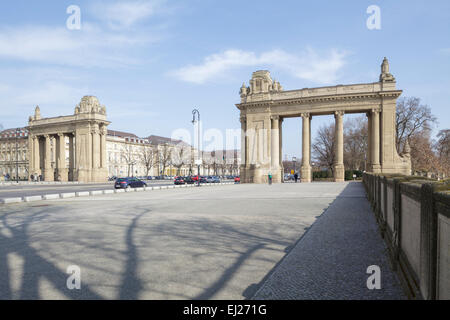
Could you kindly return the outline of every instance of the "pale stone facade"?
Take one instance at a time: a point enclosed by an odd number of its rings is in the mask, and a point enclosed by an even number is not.
[[[100,104],[96,97],[85,96],[76,107],[73,115],[50,118],[42,118],[40,108],[36,107],[34,116],[30,117],[28,127],[0,131],[0,181],[8,174],[10,179],[15,179],[17,166],[20,179],[55,181],[104,182],[110,177],[119,177],[136,176],[140,177],[165,175],[170,176],[180,175],[184,176],[197,174],[197,167],[193,160],[198,158],[198,150],[182,141],[153,135],[146,138],[140,138],[134,134],[106,129],[110,123],[106,118],[106,108]],[[240,163],[239,152],[234,151],[201,152],[202,163],[200,170],[201,175],[219,174],[223,175],[230,174],[237,175]]]
[[[28,175],[28,158],[27,154],[28,150],[28,133],[26,129],[22,128],[13,129],[5,130],[0,132],[0,181],[4,180],[7,173],[11,179],[16,180],[17,170],[19,179],[25,179]]]
[[[270,173],[273,177],[274,182],[283,182],[282,147],[282,124],[284,118],[302,117],[303,125],[301,180],[305,182],[311,182],[311,119],[316,116],[333,114],[335,118],[335,125],[336,135],[334,173],[336,181],[344,181],[343,140],[343,118],[346,113],[366,113],[369,120],[369,152],[370,162],[369,167],[371,172],[396,173],[411,174],[411,163],[408,152],[400,157],[395,146],[395,127],[396,101],[403,91],[396,89],[396,82],[389,70],[389,63],[385,57],[381,66],[381,73],[379,82],[363,84],[347,85],[340,85],[329,87],[284,91],[279,82],[272,80],[269,71],[254,71],[249,87],[243,84],[240,91],[241,102],[235,106],[240,110],[241,130],[241,181],[247,183],[266,183]]]

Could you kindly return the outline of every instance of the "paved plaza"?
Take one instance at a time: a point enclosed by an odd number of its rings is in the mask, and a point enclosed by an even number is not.
[[[250,185],[250,184],[135,192],[0,206],[0,299],[225,299],[370,298],[379,299],[403,298],[397,279],[388,267],[385,249],[360,183],[328,183],[292,184]],[[366,268],[374,263],[382,268],[382,290],[369,291],[366,286]],[[81,268],[81,290],[69,290],[66,285],[67,269],[71,264]]]

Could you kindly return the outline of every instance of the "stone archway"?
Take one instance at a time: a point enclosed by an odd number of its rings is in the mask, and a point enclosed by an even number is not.
[[[389,70],[388,60],[384,57],[379,81],[374,83],[345,85],[284,91],[280,83],[272,80],[269,71],[257,71],[253,73],[249,88],[244,83],[240,91],[241,103],[235,105],[240,110],[241,130],[241,181],[245,183],[267,183],[268,173],[272,174],[274,182],[283,182],[282,147],[282,123],[284,118],[291,117],[302,117],[303,124],[302,137],[302,155],[301,178],[302,182],[311,182],[311,134],[310,124],[312,117],[334,114],[336,135],[334,173],[336,182],[344,181],[343,142],[343,118],[345,114],[354,113],[366,113],[369,121],[369,171],[376,173],[396,173],[411,174],[411,163],[409,154],[399,155],[395,146],[395,128],[396,102],[402,91],[396,89],[396,82]]]
[[[106,120],[106,108],[100,104],[97,98],[92,96],[85,96],[75,108],[74,115],[51,118],[42,118],[39,107],[36,107],[34,116],[29,118],[29,124],[27,128],[29,132],[29,176],[42,176],[44,181],[52,181],[56,180],[63,181],[100,182],[106,182],[108,176],[106,153],[106,144],[107,126],[111,123]]]

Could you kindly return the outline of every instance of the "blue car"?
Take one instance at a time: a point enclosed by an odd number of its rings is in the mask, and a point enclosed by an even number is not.
[[[133,178],[118,178],[115,183],[114,187],[116,188],[114,189],[120,189],[135,188],[146,187],[147,185],[145,182],[137,178],[131,177]]]

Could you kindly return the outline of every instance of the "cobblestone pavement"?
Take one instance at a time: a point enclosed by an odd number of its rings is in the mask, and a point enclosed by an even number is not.
[[[365,195],[362,183],[350,183],[328,209],[310,228],[290,252],[278,265],[256,293],[252,299],[402,299],[406,299],[397,276],[392,271],[389,264],[386,247],[379,233],[375,219]],[[381,290],[368,290],[366,283],[369,276],[366,272],[369,265],[378,265],[381,269]]]

